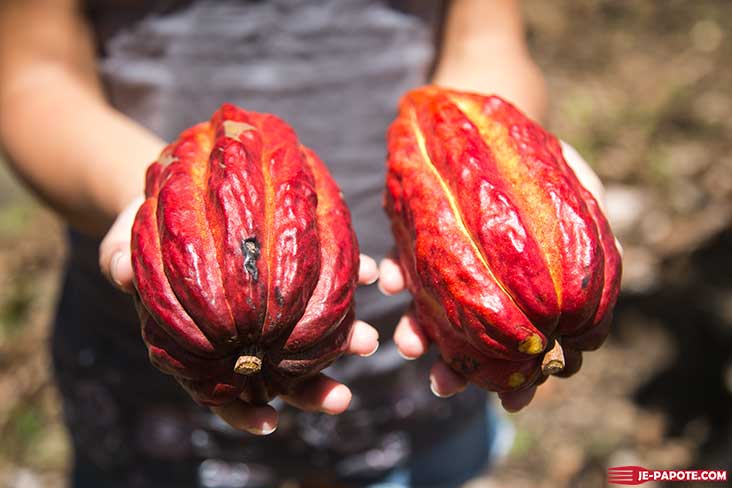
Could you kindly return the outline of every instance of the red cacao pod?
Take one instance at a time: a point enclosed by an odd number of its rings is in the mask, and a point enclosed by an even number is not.
[[[388,168],[385,200],[408,288],[414,297],[416,318],[438,347],[444,360],[455,370],[483,388],[500,392],[525,389],[544,380],[547,374],[570,375],[580,368],[582,351],[598,348],[606,337],[619,288],[621,261],[610,227],[592,194],[583,187],[565,161],[558,140],[499,97],[465,93],[425,86],[408,93],[401,102],[398,116],[388,131]]]
[[[137,214],[132,233],[132,262],[143,336],[152,363],[163,372],[173,375],[198,403],[217,406],[238,398],[260,404],[287,391],[333,362],[345,350],[352,325],[359,258],[358,247],[348,211],[338,187],[316,154],[300,144],[292,128],[276,116],[245,111],[232,105],[223,105],[210,120],[185,130],[146,171],[146,199]]]

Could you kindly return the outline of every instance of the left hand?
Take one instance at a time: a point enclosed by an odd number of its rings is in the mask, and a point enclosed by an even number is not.
[[[395,331],[394,340],[401,355],[407,359],[415,359],[423,355],[429,348],[429,340],[425,332],[417,322],[411,312],[407,312],[400,321]],[[604,212],[604,188],[601,182],[589,165],[579,154],[576,150],[562,141],[563,154],[567,163],[573,170],[583,186],[592,193]],[[430,386],[433,393],[440,397],[448,397],[460,392],[466,388],[467,380],[449,367],[443,360],[439,359],[432,367],[430,374]],[[380,264],[379,288],[386,294],[391,295],[403,291],[405,287],[405,281],[400,265],[395,259],[387,257]],[[536,391],[536,386],[524,390],[499,394],[503,406],[507,411],[514,412],[521,409],[530,403]],[[621,251],[620,245],[616,240],[616,244]]]

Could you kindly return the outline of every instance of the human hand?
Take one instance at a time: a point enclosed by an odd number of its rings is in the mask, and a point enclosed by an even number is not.
[[[133,293],[134,289],[133,280],[133,273],[131,261],[131,235],[133,223],[138,210],[144,201],[144,197],[140,196],[135,198],[121,211],[101,242],[99,250],[99,265],[102,273],[114,286],[127,293]]]
[[[303,411],[321,412],[333,415],[340,414],[348,408],[352,397],[350,389],[344,385],[321,373],[301,384],[288,395],[280,395],[281,400]],[[258,435],[268,435],[276,430],[278,417],[277,411],[272,406],[254,406],[240,400],[210,409],[232,427]],[[371,325],[355,319],[348,344],[347,353],[367,357],[375,353],[378,347],[378,332]],[[372,284],[378,277],[378,268],[373,258],[360,254],[359,284]]]
[[[423,355],[429,348],[429,340],[424,330],[417,322],[411,309],[399,321],[394,334],[394,340],[401,355],[407,359],[415,359]],[[583,186],[592,193],[604,212],[604,189],[602,183],[586,161],[579,154],[576,150],[566,143],[562,142],[563,155],[567,163],[572,169]],[[448,397],[464,390],[467,385],[467,380],[449,367],[443,360],[439,359],[431,368],[430,377],[430,386],[433,393],[440,397]],[[387,257],[380,263],[379,282],[379,288],[387,295],[398,293],[404,290],[405,286],[404,276],[397,260],[392,257]],[[515,412],[526,406],[532,399],[536,391],[536,386],[524,390],[499,394],[503,407],[508,411]],[[616,244],[622,253],[620,245],[616,240]]]
[[[99,263],[103,274],[117,287],[124,292],[133,293],[134,289],[130,250],[131,232],[136,213],[143,201],[141,197],[135,199],[121,212],[101,243],[99,254],[100,258]],[[346,410],[351,400],[352,394],[348,387],[332,379],[322,373],[306,381],[290,394],[281,398],[289,404],[306,411],[318,411],[330,414],[339,414]],[[272,406],[253,406],[242,401],[238,401],[210,409],[232,427],[259,435],[266,435],[273,432],[277,425],[277,412]],[[356,320],[353,325],[346,353],[368,356],[374,353],[378,347],[378,332],[370,325],[362,321]],[[360,257],[359,284],[371,284],[378,278],[378,267],[373,259],[362,254]]]

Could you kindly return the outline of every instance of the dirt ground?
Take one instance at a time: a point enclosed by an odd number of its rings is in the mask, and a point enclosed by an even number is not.
[[[490,475],[470,483],[469,487],[605,487],[605,471],[608,466],[641,465],[650,468],[701,468],[732,469],[732,111],[732,3],[727,0],[648,0],[644,1],[532,0],[525,2],[532,50],[547,76],[552,96],[550,129],[575,146],[590,161],[607,186],[608,214],[625,248],[624,281],[612,336],[601,350],[587,355],[582,373],[569,380],[549,380],[526,411],[511,416],[517,436],[510,454]],[[68,458],[67,438],[59,421],[59,404],[50,380],[46,340],[64,254],[63,229],[58,220],[32,199],[3,167],[0,171],[0,434],[0,485],[26,488],[62,486]]]

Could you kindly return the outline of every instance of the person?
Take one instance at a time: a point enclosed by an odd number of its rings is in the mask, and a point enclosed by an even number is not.
[[[69,224],[69,254],[52,339],[53,364],[73,448],[72,486],[240,487],[273,486],[296,479],[304,486],[457,486],[482,471],[495,445],[496,417],[483,392],[471,386],[439,360],[417,323],[403,313],[409,301],[398,265],[386,256],[393,242],[381,207],[386,129],[396,112],[398,99],[407,89],[429,82],[464,90],[500,94],[537,120],[545,117],[546,91],[542,75],[528,53],[518,0],[411,1],[407,0],[219,0],[5,0],[0,8],[0,142],[17,174]],[[261,408],[238,402],[208,410],[194,404],[175,382],[149,365],[131,300],[130,227],[142,196],[145,168],[182,129],[207,118],[223,102],[279,115],[295,127],[303,143],[313,148],[331,169],[348,202],[362,252],[357,316],[348,356],[292,394]],[[504,408],[515,411],[531,401],[533,390],[503,397]],[[572,156],[591,187],[600,185],[579,157]],[[255,438],[241,431],[270,436]]]

